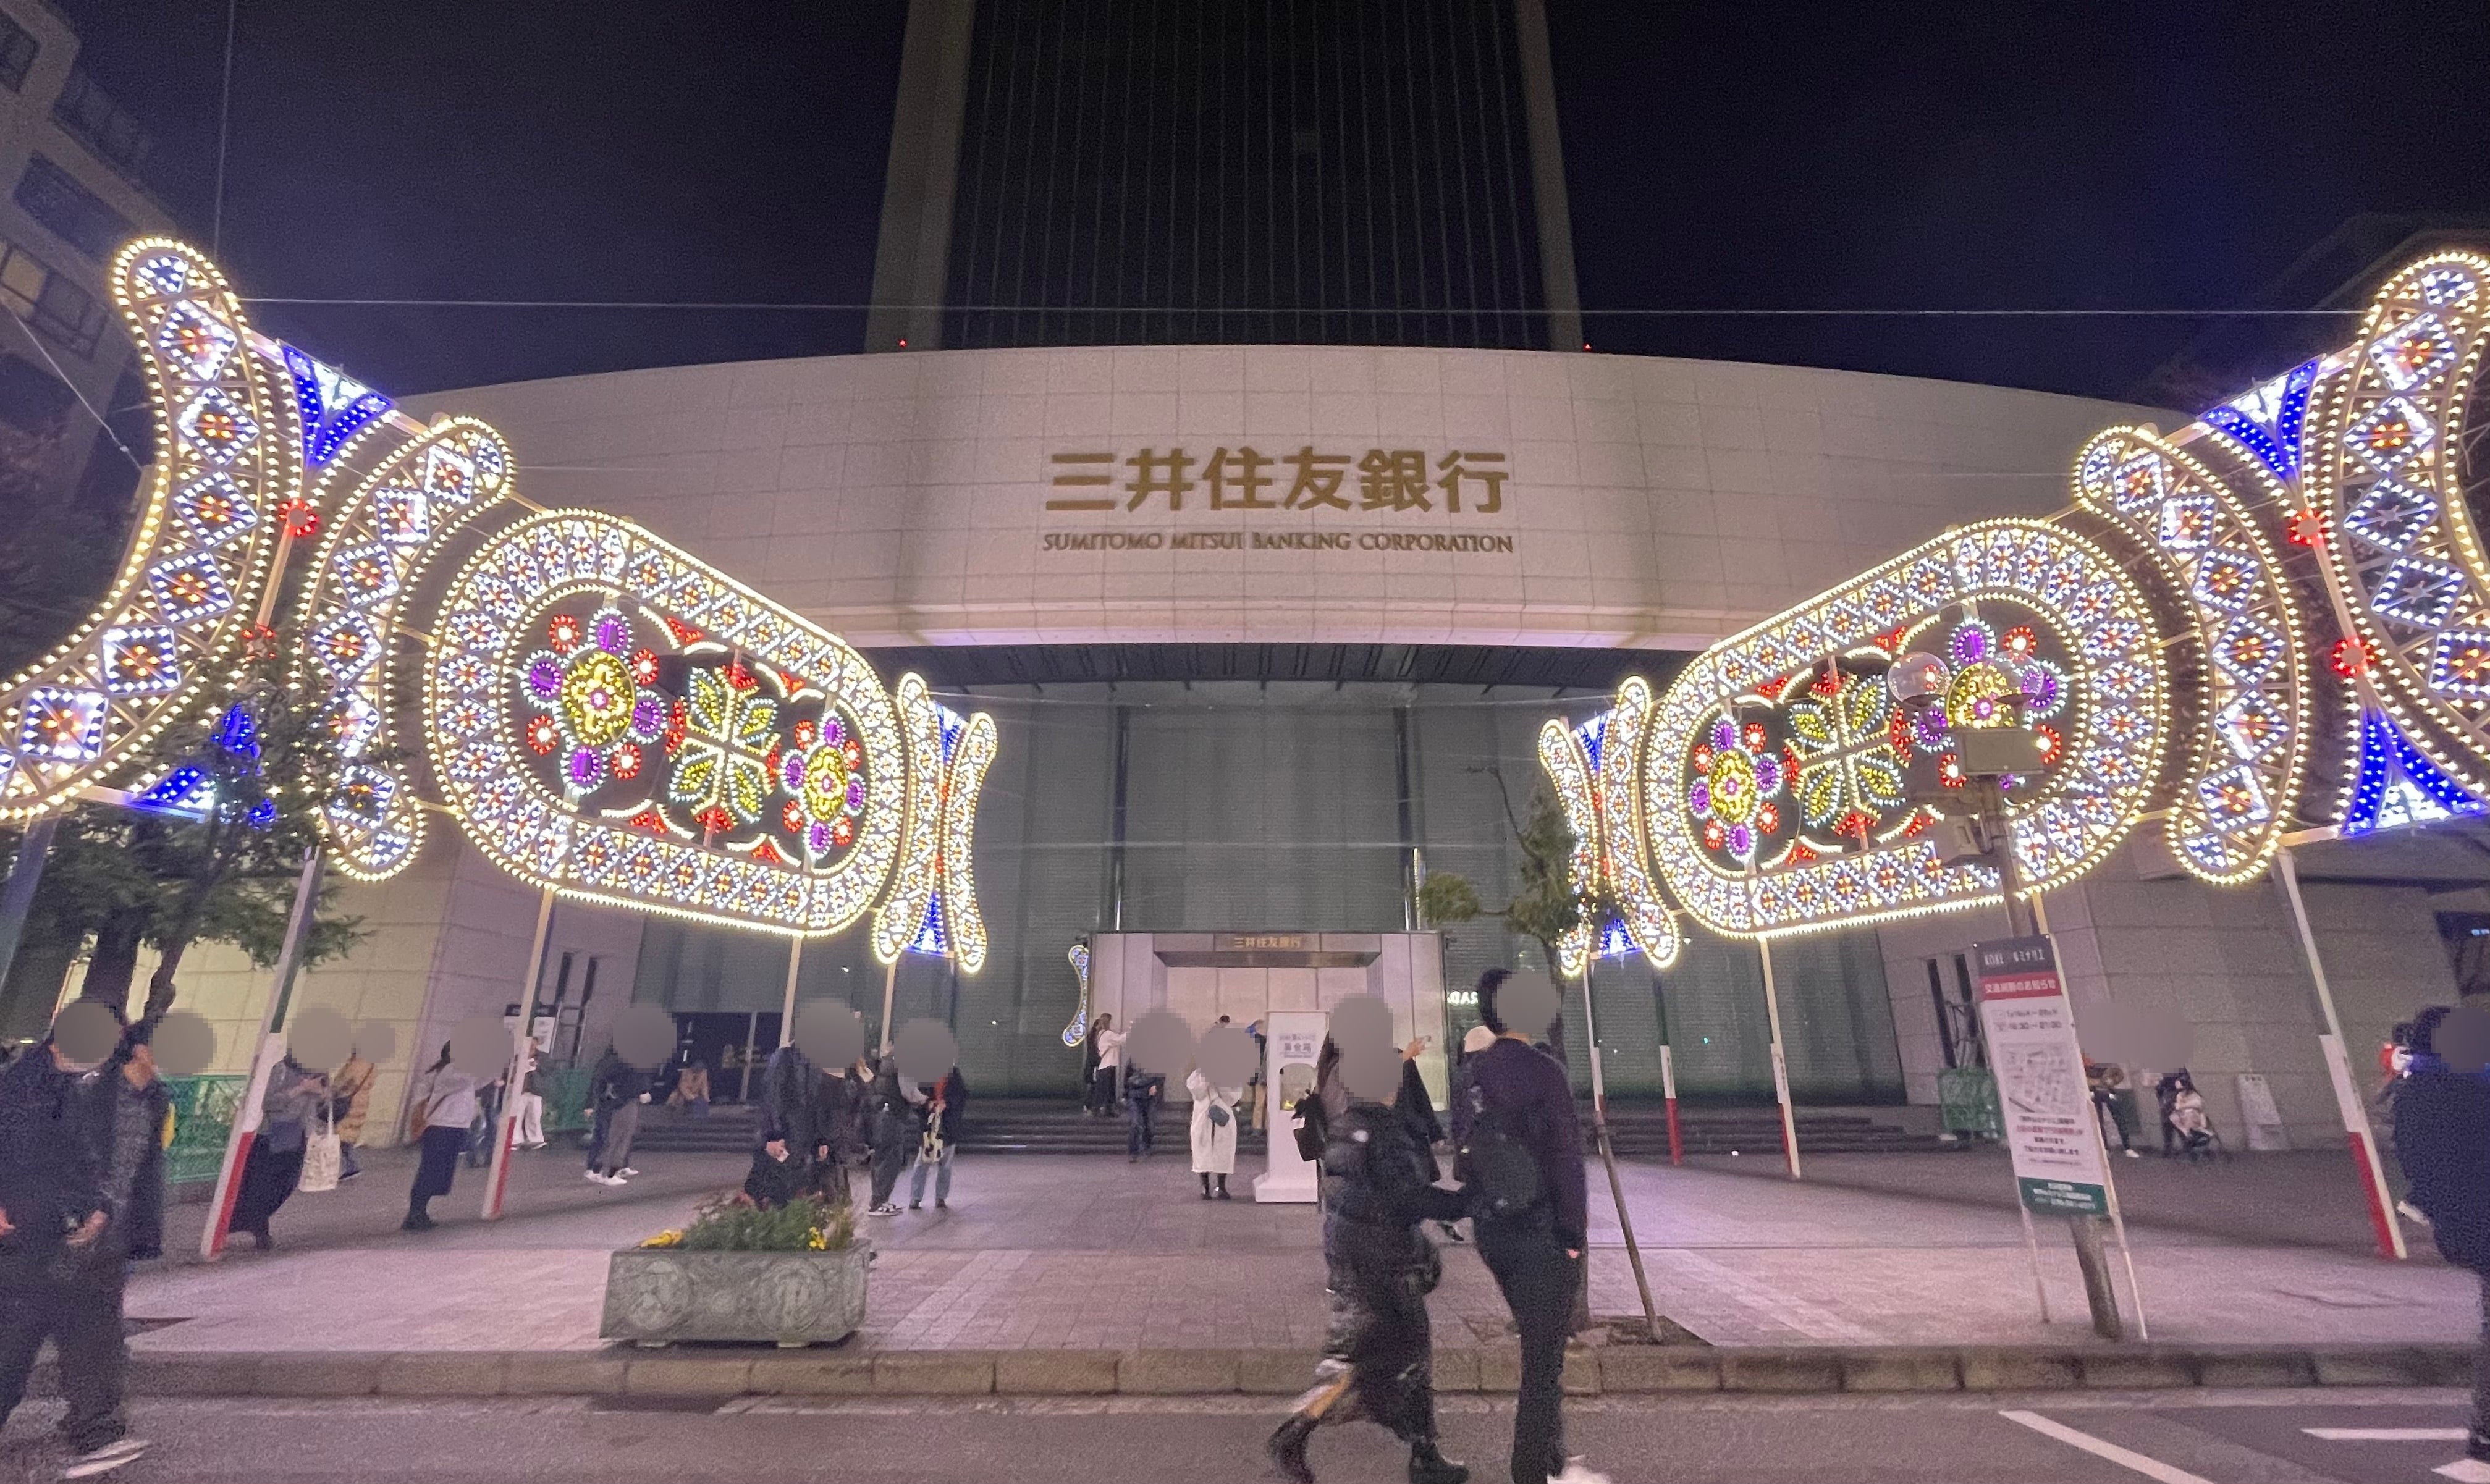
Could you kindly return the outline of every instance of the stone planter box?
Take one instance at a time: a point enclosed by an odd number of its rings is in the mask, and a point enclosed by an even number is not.
[[[869,1247],[861,1241],[842,1252],[742,1252],[632,1248],[611,1253],[600,1328],[601,1337],[653,1346],[679,1341],[741,1341],[795,1346],[841,1341],[860,1327],[865,1312]]]

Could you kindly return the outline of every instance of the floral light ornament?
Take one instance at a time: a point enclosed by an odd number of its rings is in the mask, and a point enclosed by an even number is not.
[[[559,753],[563,787],[574,798],[595,790],[610,777],[634,778],[644,766],[644,747],[664,733],[665,708],[654,692],[644,691],[629,660],[634,634],[628,618],[611,605],[596,612],[585,626],[571,614],[555,614],[546,623],[548,646],[523,661],[523,687],[532,704],[543,708],[529,718],[523,731],[530,749],[541,757]]]
[[[782,752],[778,767],[780,779],[790,797],[781,807],[782,827],[797,837],[800,849],[814,858],[825,858],[852,845],[867,793],[862,744],[834,712],[818,719],[800,719],[792,731],[795,746]]]
[[[722,834],[761,817],[773,786],[769,761],[779,715],[776,702],[759,695],[760,682],[748,669],[739,665],[690,670],[688,699],[678,704],[668,745],[680,755],[670,789],[672,801],[691,806],[693,820],[712,834]]]
[[[1743,728],[1725,714],[1713,724],[1708,742],[1696,747],[1691,764],[1698,775],[1689,786],[1687,800],[1689,812],[1702,823],[1702,839],[1707,847],[1749,862],[1753,858],[1759,839],[1779,828],[1778,799],[1786,781],[1782,759],[1770,748],[1767,731],[1760,722],[1750,722]]]

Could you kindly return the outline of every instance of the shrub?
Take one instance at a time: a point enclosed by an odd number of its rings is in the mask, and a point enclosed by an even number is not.
[[[641,1245],[700,1251],[775,1252],[846,1251],[854,1243],[854,1219],[852,1206],[833,1205],[815,1197],[803,1197],[775,1208],[756,1207],[738,1193],[702,1205],[686,1228],[660,1233]]]

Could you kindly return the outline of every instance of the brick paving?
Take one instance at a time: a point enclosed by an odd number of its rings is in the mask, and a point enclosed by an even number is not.
[[[878,1251],[865,1330],[849,1348],[875,1353],[1015,1352],[1306,1352],[1319,1342],[1323,1314],[1318,1222],[1311,1207],[1202,1202],[1178,1156],[1141,1163],[1077,1155],[962,1159],[950,1208],[859,1222]],[[297,1196],[275,1219],[279,1251],[157,1266],[133,1281],[130,1313],[160,1323],[132,1341],[142,1357],[280,1352],[594,1352],[606,1252],[682,1220],[699,1198],[740,1178],[739,1157],[651,1152],[633,1188],[612,1192],[580,1180],[578,1156],[556,1149],[524,1157],[513,1177],[510,1216],[491,1225],[475,1219],[476,1173],[435,1209],[445,1225],[422,1237],[394,1231],[410,1164],[395,1151],[368,1155],[363,1178],[334,1193]],[[1627,1167],[1624,1179],[1661,1312],[1714,1346],[1823,1347],[2084,1344],[2082,1295],[2062,1226],[2043,1225],[2055,1325],[2039,1323],[2023,1240],[2002,1163],[1985,1154],[1853,1156],[1817,1162],[1802,1185],[1763,1168]],[[2209,1182],[2138,1176],[2129,1204],[2141,1286],[2156,1340],[2196,1345],[2450,1344],[2469,1340],[2478,1310],[2472,1277],[2432,1260],[2391,1266],[2361,1253],[2357,1213],[2337,1220],[2328,1203],[2358,1200],[2336,1155],[2244,1156]],[[1491,1280],[1466,1248],[1447,1247],[1446,1278],[1432,1303],[1440,1345],[1501,1343],[1504,1314]],[[1592,1307],[1602,1315],[1638,1313],[1632,1277],[1595,1169]],[[2218,1197],[2225,1225],[2255,1232],[2258,1205],[2272,1212],[2264,1242],[2210,1233],[2202,1207]],[[194,1245],[201,1207],[178,1207],[170,1235],[181,1252]]]

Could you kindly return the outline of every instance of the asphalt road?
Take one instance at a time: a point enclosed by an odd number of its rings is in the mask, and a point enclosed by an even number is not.
[[[155,1452],[112,1477],[124,1481],[452,1481],[456,1484],[710,1484],[906,1481],[1184,1481],[1188,1484],[1264,1484],[1260,1440],[1278,1414],[1273,1400],[1131,1398],[1056,1402],[739,1402],[658,1411],[576,1401],[292,1402],[173,1400],[138,1403],[133,1419]],[[2437,1474],[2462,1448],[2443,1436],[2464,1426],[2465,1400],[2453,1391],[2344,1393],[2335,1391],[2058,1397],[1585,1399],[1568,1408],[1572,1444],[1623,1484],[2490,1484],[2490,1474]],[[1404,1455],[1379,1429],[1357,1423],[1317,1437],[1312,1461],[1326,1484],[1378,1484],[1403,1478]],[[1446,1400],[1441,1420],[1448,1453],[1490,1465],[1510,1441],[1510,1404],[1472,1397]],[[59,1456],[46,1439],[58,1404],[30,1403],[0,1440],[0,1482],[55,1478]],[[2326,1438],[2311,1429],[2389,1435]],[[1502,1484],[1489,1466],[1480,1484]]]

